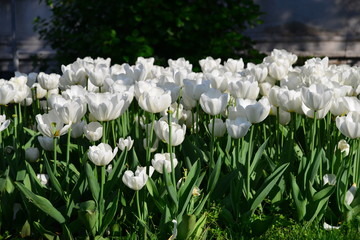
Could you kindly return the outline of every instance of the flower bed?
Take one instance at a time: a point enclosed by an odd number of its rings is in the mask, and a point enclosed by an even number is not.
[[[360,155],[358,151],[360,131],[360,109],[359,92],[360,71],[358,67],[328,65],[328,58],[307,60],[303,66],[293,67],[298,57],[286,51],[276,49],[259,64],[248,63],[245,68],[242,60],[229,59],[221,64],[221,60],[209,57],[200,61],[202,72],[193,72],[191,64],[184,59],[169,60],[167,68],[154,65],[154,59],[139,58],[135,64],[110,65],[110,59],[78,59],[73,63],[61,68],[62,74],[31,73],[27,75],[19,73],[9,80],[0,80],[0,141],[1,233],[53,239],[60,235],[64,238],[106,237],[191,239],[214,235],[209,225],[214,221],[210,213],[214,203],[220,210],[215,220],[220,228],[229,229],[238,236],[253,236],[263,233],[271,225],[274,214],[288,215],[300,222],[319,222],[332,229],[341,223],[358,217],[360,198],[356,192],[360,174]]]

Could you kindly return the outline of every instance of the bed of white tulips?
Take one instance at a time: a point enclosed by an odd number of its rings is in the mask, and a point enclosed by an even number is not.
[[[220,209],[218,226],[233,233],[233,237],[254,236],[263,232],[271,225],[275,215],[279,214],[294,218],[300,222],[316,222],[329,228],[341,226],[340,222],[349,221],[360,216],[360,194],[356,192],[360,179],[360,99],[360,68],[343,65],[329,65],[328,58],[307,60],[303,66],[293,67],[298,57],[286,51],[276,49],[259,64],[244,64],[242,59],[223,61],[209,57],[200,61],[201,72],[193,72],[191,64],[184,59],[168,60],[168,67],[154,66],[154,59],[139,58],[135,64],[111,64],[109,59],[83,58],[61,68],[62,74],[32,73],[28,74],[17,73],[10,80],[0,79],[0,233],[15,236],[50,239],[120,238],[133,239],[191,239],[211,237],[212,232],[208,224],[209,212],[215,206]]]

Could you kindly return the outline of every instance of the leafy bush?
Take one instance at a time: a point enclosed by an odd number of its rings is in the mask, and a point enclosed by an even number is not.
[[[90,0],[47,0],[46,4],[51,7],[52,15],[49,19],[36,18],[35,28],[43,39],[47,41],[57,52],[58,61],[65,64],[75,61],[77,57],[110,57],[114,63],[133,62],[139,56],[147,57],[154,56],[162,66],[167,59],[173,59],[184,57],[194,63],[207,56],[224,59],[255,56],[259,54],[252,46],[252,40],[241,33],[246,29],[260,23],[259,17],[261,13],[258,6],[251,0],[223,0],[219,1],[189,0],[181,1],[147,0],[134,1],[130,0],[110,0],[106,1]]]

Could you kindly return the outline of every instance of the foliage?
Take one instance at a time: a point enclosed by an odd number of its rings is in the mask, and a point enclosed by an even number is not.
[[[154,56],[160,65],[164,65],[168,59],[176,59],[180,57],[184,57],[194,63],[207,56],[218,58],[224,58],[255,57],[259,55],[257,51],[252,48],[253,43],[249,38],[242,34],[245,29],[260,23],[259,17],[261,13],[258,6],[251,0],[194,1],[190,0],[183,1],[147,0],[134,1],[128,0],[110,0],[106,1],[88,0],[51,0],[46,2],[51,8],[52,14],[50,19],[36,19],[35,26],[41,37],[49,43],[52,48],[56,49],[59,62],[65,65],[74,61],[78,57],[82,58],[87,56],[96,57],[110,57],[114,63],[134,62],[138,56],[148,57]]]

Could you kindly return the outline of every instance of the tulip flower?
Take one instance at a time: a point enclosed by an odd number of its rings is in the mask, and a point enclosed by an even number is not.
[[[172,122],[171,129],[171,145],[173,146],[177,146],[181,144],[184,140],[186,131],[186,125],[182,125],[182,126],[174,122]],[[158,137],[159,138],[167,143],[169,143],[169,125],[166,120],[161,119],[160,120],[155,122],[154,127],[155,132]]]
[[[6,105],[12,101],[13,100],[16,93],[16,90],[13,84],[5,80],[1,79],[0,80],[0,106],[2,105]]]
[[[58,137],[62,135],[66,134],[71,125],[71,122],[68,124],[64,126],[64,122],[62,120],[61,121],[59,116],[54,109],[47,114],[40,115],[42,114],[40,114],[36,115],[36,120],[38,125],[38,129],[44,136],[51,137]]]
[[[331,102],[333,94],[332,91],[323,84],[312,84],[311,86],[307,88],[303,87],[301,90],[301,94],[303,103],[310,109],[314,111],[317,111],[326,107]]]
[[[73,100],[65,100],[65,104],[54,104],[54,107],[58,115],[62,121],[66,124],[72,123],[76,123],[80,122],[82,118],[85,114],[87,110],[86,107],[86,103],[81,101],[83,100],[79,99]]]
[[[213,58],[209,56],[204,59],[202,59],[199,61],[200,67],[201,65],[202,72],[207,73],[205,72],[210,72],[220,67],[221,60],[220,58],[216,59],[213,59]]]
[[[135,140],[132,140],[131,136],[128,136],[126,139],[122,138],[121,137],[118,141],[117,147],[118,146],[121,151],[125,151],[124,150],[128,151],[132,148],[134,141]]]
[[[116,93],[112,94],[107,92],[105,93],[89,93],[86,97],[88,103],[88,107],[91,114],[99,121],[109,121],[118,118],[121,114],[125,112],[129,106],[131,102],[133,95],[126,92],[122,93]]]
[[[213,88],[210,89],[210,90],[202,94],[200,98],[200,104],[204,112],[205,112],[210,115],[217,115],[223,112],[225,109],[229,100],[229,94],[226,93],[222,94],[221,91]]]
[[[61,66],[61,70],[63,74],[60,78],[59,81],[59,87],[63,90],[67,87],[73,85],[77,85],[86,86],[86,78],[87,74],[85,69],[80,59],[77,59],[74,63],[67,65],[63,65]]]
[[[74,138],[78,138],[83,135],[84,130],[83,129],[85,125],[85,121],[81,121],[81,122],[73,124],[72,123],[71,130],[71,137]]]
[[[112,161],[116,154],[118,150],[118,149],[116,146],[113,151],[111,147],[111,146],[105,143],[100,143],[99,145],[95,146],[90,146],[89,149],[88,154],[88,158],[97,166],[105,166],[109,164]]]
[[[226,125],[228,133],[232,138],[237,139],[244,137],[248,131],[251,126],[251,123],[245,119],[240,117],[239,117],[234,120],[227,119],[226,121]]]
[[[237,60],[230,58],[228,60],[224,62],[224,67],[226,70],[230,72],[235,73],[241,72],[244,68],[244,63],[242,58],[241,58]]]
[[[301,93],[300,91],[290,90],[285,89],[284,91],[280,91],[278,94],[277,99],[279,106],[283,110],[292,113],[290,112],[295,112],[300,114],[304,113],[303,112],[301,108],[302,102],[301,97]]]
[[[164,89],[157,87],[153,87],[146,92],[143,92],[139,97],[138,102],[140,107],[144,110],[148,112],[154,113],[158,113],[165,110],[166,109],[170,106],[172,102],[171,93],[170,91],[165,91]]]
[[[208,91],[210,88],[210,82],[209,80],[205,80],[202,78],[199,77],[193,80],[189,79],[184,79],[184,80],[183,96],[187,96],[185,97],[189,98],[194,101],[198,101],[203,93]]]
[[[355,183],[353,183],[351,187],[348,190],[345,195],[345,203],[348,205],[350,205],[353,201],[354,200],[357,189],[357,187]]]
[[[135,173],[130,170],[125,171],[125,172],[122,178],[123,183],[130,188],[136,191],[139,190],[141,190],[145,185],[149,177],[146,173],[146,167],[140,167],[138,166],[136,171],[135,172]],[[149,172],[150,178],[154,170],[154,168],[150,166]]]
[[[98,87],[102,87],[106,78],[111,76],[110,75],[109,66],[108,66],[105,64],[98,64],[92,69],[86,69],[86,71],[89,77],[90,82],[94,85]]]
[[[89,141],[93,141],[93,142],[97,141],[102,138],[103,132],[103,126],[98,122],[91,122],[88,124],[84,125],[83,130],[85,136]]]
[[[328,231],[331,230],[341,229],[339,228],[342,226],[334,226],[327,224],[329,223],[324,222],[323,224],[323,228]]]
[[[60,75],[52,73],[51,74],[47,74],[42,72],[40,72],[37,77],[39,83],[42,88],[46,90],[50,90],[58,88],[59,83]]]
[[[10,120],[8,118],[6,121],[6,115],[4,114],[5,115],[0,115],[0,132],[4,131],[10,124]]]
[[[339,115],[336,119],[336,125],[340,132],[344,135],[352,139],[354,139],[360,137],[360,112],[350,112],[345,116],[339,117]]]
[[[229,91],[232,96],[236,98],[239,98],[256,100],[258,96],[260,90],[257,81],[255,81],[254,77],[250,76],[243,78],[239,80],[229,82]]]
[[[164,167],[167,173],[168,173],[172,172],[170,155],[169,153],[159,154],[161,153],[157,153],[154,155],[154,159],[152,159],[152,165],[156,171],[162,174],[163,172]],[[178,162],[174,153],[172,153],[172,157],[173,165],[174,169],[177,166]]]

